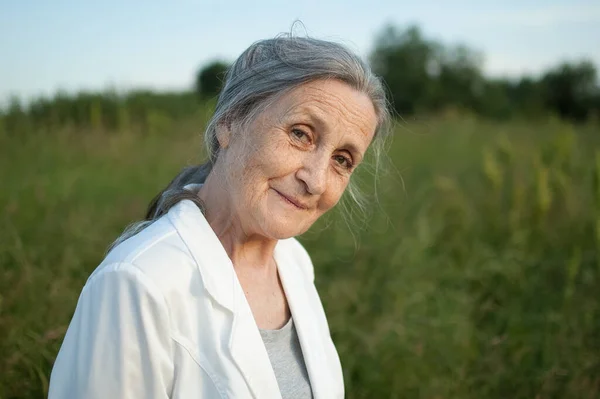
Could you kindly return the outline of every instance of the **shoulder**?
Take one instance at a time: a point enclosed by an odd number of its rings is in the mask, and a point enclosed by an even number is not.
[[[148,285],[153,285],[165,296],[170,291],[178,291],[182,285],[187,285],[197,269],[194,260],[185,244],[174,227],[166,217],[162,217],[145,228],[135,235],[124,241],[111,250],[88,279],[88,284],[92,282],[107,271],[121,273],[125,276],[132,273],[141,277],[139,281]],[[121,265],[117,269],[114,265]]]
[[[308,252],[307,251],[297,238],[293,237],[284,240],[280,240],[278,244],[278,249],[285,253],[286,255],[295,261],[309,280],[310,282],[314,281],[314,267],[312,261]]]

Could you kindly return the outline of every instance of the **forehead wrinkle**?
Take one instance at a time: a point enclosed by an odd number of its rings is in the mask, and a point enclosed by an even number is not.
[[[360,123],[364,118],[360,111],[354,110],[346,106],[341,99],[337,104],[342,106],[342,110],[326,101],[319,99],[314,99],[314,101],[307,100],[296,107],[292,107],[290,112],[291,116],[308,116],[320,129],[325,131],[334,130],[339,126],[345,131],[350,130],[358,130],[364,135],[368,135],[368,130]]]
[[[276,104],[271,117],[275,117],[278,123],[283,124],[287,121],[296,117],[308,117],[317,129],[327,133],[331,130],[343,133],[360,134],[361,142],[374,132],[369,123],[371,119],[364,111],[369,115],[371,110],[374,116],[374,108],[370,100],[368,102],[370,110],[364,110],[359,101],[354,98],[333,93],[318,86],[309,84],[308,86],[301,86],[281,98]],[[350,143],[360,153],[358,149],[365,146]],[[339,142],[343,140],[345,134],[340,137]],[[358,94],[366,96],[363,92]]]
[[[350,105],[354,103],[353,101],[349,101],[344,97],[332,93],[314,86],[313,90],[322,95],[314,100],[318,103],[318,108],[321,108],[320,103],[324,103],[328,109],[323,109],[323,113],[326,115],[330,114],[332,110],[337,114],[336,125],[344,125],[346,121],[350,125],[358,129],[362,134],[366,136],[369,134],[370,130],[366,125],[367,121],[360,107],[354,107]],[[347,130],[349,126],[345,126],[345,130]],[[372,105],[369,100],[370,107],[372,107]],[[318,97],[313,94],[312,97]],[[365,123],[361,123],[363,120]]]

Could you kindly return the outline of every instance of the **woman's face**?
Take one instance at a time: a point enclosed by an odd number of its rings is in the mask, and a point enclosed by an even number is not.
[[[227,176],[225,184],[230,195],[230,207],[245,233],[249,235],[256,234],[276,239],[282,239],[302,234],[321,216],[337,203],[348,185],[351,174],[361,161],[373,138],[377,122],[375,110],[368,96],[337,80],[319,80],[302,85],[283,96],[265,110],[243,131],[225,131],[225,150],[220,153]]]

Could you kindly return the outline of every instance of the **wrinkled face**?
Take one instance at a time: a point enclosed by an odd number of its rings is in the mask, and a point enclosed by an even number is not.
[[[220,155],[227,174],[226,184],[230,197],[230,208],[247,234],[257,234],[276,239],[282,239],[302,234],[321,216],[337,203],[348,185],[351,174],[361,161],[375,133],[377,118],[373,105],[368,96],[337,80],[319,80],[302,85],[283,96],[259,115],[253,122],[242,131],[236,131],[235,127],[225,133],[227,145]]]

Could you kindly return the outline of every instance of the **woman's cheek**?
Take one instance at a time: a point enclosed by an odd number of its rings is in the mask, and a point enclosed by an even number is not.
[[[298,151],[291,150],[288,148],[281,147],[271,151],[267,154],[265,154],[265,160],[268,160],[267,167],[269,171],[270,177],[282,177],[292,172],[300,166],[302,162],[301,155]]]
[[[340,175],[336,172],[333,177],[329,179],[329,183],[326,192],[322,195],[323,207],[325,212],[334,207],[338,203],[347,187],[348,183],[348,178]]]
[[[259,200],[260,194],[260,189],[265,181],[262,175],[260,166],[257,165],[247,164],[241,171],[237,184],[241,186],[241,196],[245,204],[252,204]]]

